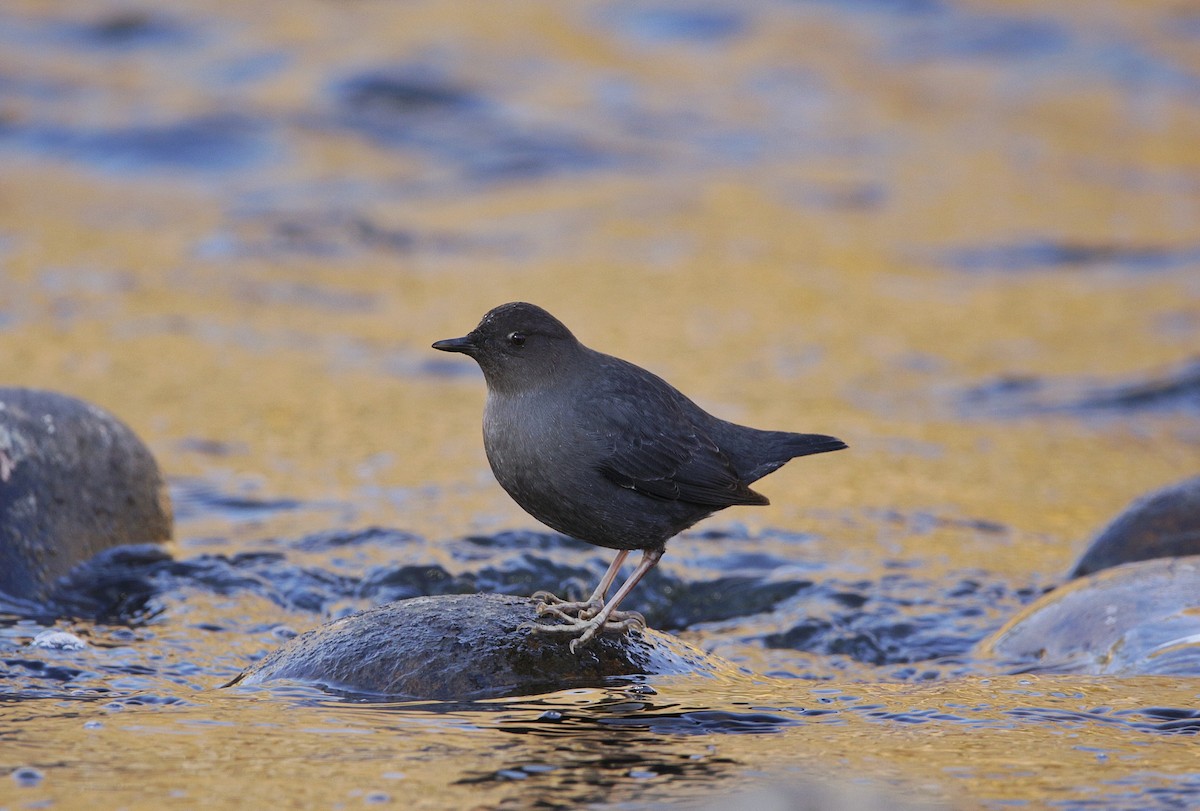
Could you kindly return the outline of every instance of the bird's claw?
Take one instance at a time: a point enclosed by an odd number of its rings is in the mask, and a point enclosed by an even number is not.
[[[590,620],[596,616],[604,606],[600,604],[590,604],[574,603],[562,605],[552,605],[541,603],[535,608],[538,616],[548,616],[569,621],[579,620],[584,621]]]
[[[589,643],[595,634],[595,629],[591,628],[577,638],[571,640],[569,644],[569,649],[572,654],[576,654],[585,646]]]
[[[634,611],[614,611],[609,616],[605,624],[605,631],[617,631],[624,632],[636,628],[640,630],[645,630],[646,626],[646,621],[644,616],[640,612]]]
[[[536,612],[539,617],[543,617],[547,616],[570,621],[579,618],[583,618],[579,613],[573,614],[557,606],[542,603],[537,605]]]
[[[589,629],[596,628],[606,633],[624,632],[634,628],[644,629],[646,625],[645,619],[640,612],[630,611],[628,612],[615,612],[602,623],[598,623],[591,619],[579,619],[568,617],[562,617],[568,621],[560,624],[546,624],[534,622],[524,623],[522,627],[528,626],[541,633],[576,633],[585,632]]]
[[[599,600],[587,601],[566,601],[547,591],[537,591],[530,598],[537,601],[536,611],[539,616],[550,616],[570,621],[578,619],[583,620],[589,620],[598,614],[603,608],[603,602]]]
[[[584,630],[578,637],[569,642],[570,653],[575,654],[589,643],[598,633],[623,634],[635,628],[645,630],[645,621],[639,612],[622,612],[629,615],[615,620],[610,619],[601,625],[592,625]]]
[[[642,629],[646,627],[645,617],[637,611],[613,612],[604,622],[596,622],[594,618],[584,617],[571,617],[551,610],[544,613],[566,620],[564,623],[550,625],[534,622],[523,623],[520,627],[541,634],[556,634],[575,635],[569,645],[572,653],[576,653],[599,634],[623,634],[634,628]],[[538,615],[544,615],[541,610]]]

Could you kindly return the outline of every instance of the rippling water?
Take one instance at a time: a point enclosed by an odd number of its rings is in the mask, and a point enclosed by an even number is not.
[[[168,5],[15,1],[0,14],[0,380],[72,393],[110,408],[150,443],[172,483],[178,539],[166,549],[130,547],[85,569],[51,606],[0,604],[0,807],[232,807],[627,808],[734,803],[754,788],[823,805],[949,807],[1180,808],[1200,803],[1196,758],[1197,680],[990,673],[969,657],[972,645],[1063,578],[1091,534],[1135,496],[1198,472],[1200,312],[1200,15],[1183,5],[862,0],[683,4],[175,3]],[[603,552],[545,532],[507,500],[488,474],[478,430],[484,385],[474,369],[428,350],[431,341],[465,332],[495,303],[532,299],[564,319],[584,342],[654,369],[721,416],[760,426],[837,434],[851,451],[793,463],[761,484],[771,507],[727,511],[672,542],[662,564],[630,598],[652,623],[730,662],[708,677],[641,678],[539,696],[470,703],[359,701],[298,688],[219,690],[219,685],[296,633],[362,607],[418,594],[587,589],[607,564]]]

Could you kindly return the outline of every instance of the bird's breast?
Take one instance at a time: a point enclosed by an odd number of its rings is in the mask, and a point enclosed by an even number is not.
[[[569,432],[563,422],[562,411],[544,398],[531,395],[489,395],[484,415],[484,445],[489,462],[498,481],[516,500],[528,509],[526,501],[550,493],[555,473],[561,473],[567,455],[563,446],[570,442]]]

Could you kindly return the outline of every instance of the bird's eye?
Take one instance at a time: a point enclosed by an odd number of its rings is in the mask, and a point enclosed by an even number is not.
[[[509,343],[515,346],[521,346],[525,344],[527,337],[523,332],[511,332],[507,337]]]

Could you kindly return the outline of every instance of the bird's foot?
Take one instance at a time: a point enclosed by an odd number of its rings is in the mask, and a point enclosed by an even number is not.
[[[545,613],[567,620],[560,624],[527,623],[522,627],[527,627],[531,632],[545,634],[561,634],[575,636],[570,642],[571,653],[576,653],[591,642],[598,634],[604,633],[623,634],[634,628],[645,629],[645,619],[641,613],[634,611],[615,611],[603,618],[598,616],[586,617],[572,617],[551,612]]]
[[[530,598],[537,601],[536,611],[539,616],[549,616],[571,621],[578,619],[587,620],[597,615],[603,607],[603,600],[595,599],[588,601],[570,601],[564,600],[547,591],[537,591]]]

